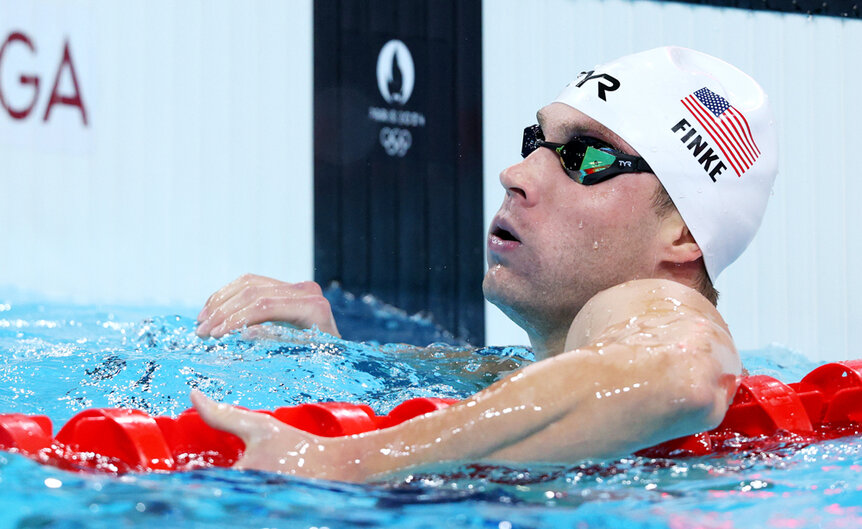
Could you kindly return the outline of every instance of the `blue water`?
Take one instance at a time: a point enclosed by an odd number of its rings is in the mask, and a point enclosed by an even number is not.
[[[40,465],[24,457],[0,452],[0,527],[434,527],[564,527],[749,528],[862,527],[862,441],[857,437],[777,451],[674,460],[635,458],[563,466],[485,467],[480,465],[440,466],[370,484],[358,485],[211,468],[188,473],[115,475],[72,473]],[[354,342],[273,326],[267,328],[273,339],[250,341],[240,336],[204,341],[194,335],[193,309],[100,307],[33,302],[33,297],[15,293],[0,296],[0,411],[49,415],[56,429],[82,408],[110,406],[132,406],[154,414],[176,414],[188,407],[188,390],[195,386],[214,398],[253,408],[271,408],[311,401],[338,400],[369,403],[381,414],[406,399],[418,396],[464,397],[494,381],[480,374],[479,362],[497,362],[510,369],[530,361],[530,352],[521,348],[485,348],[466,361],[451,336],[420,318],[410,318],[371,300],[358,300],[331,291],[345,337],[387,332],[398,341],[437,341],[430,351],[412,346]],[[748,370],[795,382],[815,366],[794,352],[777,347],[743,353]]]

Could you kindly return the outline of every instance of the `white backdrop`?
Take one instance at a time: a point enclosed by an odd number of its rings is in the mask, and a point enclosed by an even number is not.
[[[8,42],[0,64],[0,86],[6,106],[17,111],[34,106],[27,116],[16,120],[0,105],[0,224],[0,283],[85,302],[177,303],[198,306],[213,289],[247,270],[295,281],[312,277],[312,0],[237,2],[222,0],[93,2],[0,0],[0,44]],[[862,265],[862,242],[856,233],[862,211],[856,204],[862,193],[850,153],[862,143],[859,53],[862,48],[862,21],[721,9],[681,4],[615,0],[485,0],[483,7],[484,43],[485,217],[489,221],[503,197],[497,173],[518,159],[520,131],[580,70],[617,56],[665,44],[687,45],[724,58],[756,77],[771,95],[780,125],[781,171],[761,232],[747,253],[720,277],[721,307],[741,348],[757,348],[774,342],[794,348],[817,360],[859,356],[862,280],[851,272]],[[526,343],[524,334],[489,306],[486,335],[492,344]],[[71,71],[77,80],[81,106],[61,103],[76,94]],[[40,78],[37,98],[32,82],[21,84],[21,76]],[[27,37],[33,50],[19,40],[8,41],[16,33]],[[50,105],[52,91],[62,102]]]
[[[719,305],[740,347],[747,350],[778,342],[819,360],[860,357],[856,344],[862,339],[862,280],[851,271],[862,268],[862,242],[856,231],[862,220],[862,184],[851,156],[862,142],[862,104],[858,95],[862,77],[859,54],[862,49],[862,21],[768,13],[644,1],[552,0],[525,2],[517,0],[486,0],[483,5],[485,98],[484,102],[485,218],[490,221],[503,196],[497,177],[500,170],[519,159],[520,130],[535,121],[535,111],[551,100],[578,72],[621,55],[670,44],[694,48],[726,59],[756,78],[770,95],[780,128],[780,173],[760,233],[745,254],[721,275],[716,285],[723,295]],[[487,329],[493,343],[525,343],[526,337],[493,307],[488,307]]]
[[[297,280],[312,277],[312,1],[230,2],[217,0],[92,2],[7,0],[0,3],[0,43],[16,32],[26,35],[36,51],[19,41],[8,44],[0,65],[0,90],[12,108],[26,108],[33,98],[33,86],[19,83],[20,75],[40,75],[38,102],[29,116],[17,120],[0,107],[0,157],[2,164],[0,203],[0,283],[56,296],[91,302],[177,303],[199,306],[220,285],[247,270]],[[61,70],[59,95],[75,94],[71,70],[75,73],[88,122],[85,126],[78,106],[54,104],[47,122],[43,118],[67,40],[72,66]]]

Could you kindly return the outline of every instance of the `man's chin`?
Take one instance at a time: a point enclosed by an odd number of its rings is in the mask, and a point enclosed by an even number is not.
[[[518,307],[523,304],[523,301],[518,299],[517,293],[514,288],[514,280],[511,279],[504,281],[499,272],[495,273],[491,269],[486,274],[483,281],[483,293],[486,300],[498,308],[509,318],[521,327],[522,320],[519,313]]]
[[[499,303],[502,298],[502,284],[503,282],[499,276],[501,271],[499,265],[490,267],[484,276],[482,286],[483,290],[483,294],[486,300],[495,305],[499,306]]]

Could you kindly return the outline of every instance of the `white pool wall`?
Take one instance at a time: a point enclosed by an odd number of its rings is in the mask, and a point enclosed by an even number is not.
[[[18,42],[9,46],[3,61],[0,82],[9,105],[26,107],[33,94],[18,83],[18,75],[38,73],[41,86],[35,111],[24,120],[13,120],[0,108],[0,159],[2,163],[0,203],[0,281],[21,288],[84,302],[201,304],[212,291],[247,270],[296,281],[312,277],[312,5],[310,0],[236,2],[223,0],[90,2],[86,1],[0,1],[0,40],[16,30],[26,35],[36,47],[34,53]],[[43,118],[66,38],[89,122],[85,128],[77,107],[55,105],[47,122]],[[74,94],[68,69],[61,78],[61,87]]]
[[[716,286],[721,292],[720,307],[740,348],[753,350],[777,342],[818,361],[862,357],[857,346],[862,339],[862,279],[852,271],[862,269],[862,241],[856,228],[862,224],[862,183],[856,161],[862,141],[862,103],[859,96],[862,83],[862,20],[750,11],[648,1],[486,0],[483,5],[485,216],[489,222],[503,197],[497,174],[505,167],[519,160],[520,130],[535,121],[535,110],[554,99],[560,89],[581,71],[615,57],[663,45],[683,45],[721,57],[755,77],[770,95],[779,126],[780,172],[760,232],[745,254],[720,276]],[[524,333],[488,304],[487,333],[492,343],[526,343]]]

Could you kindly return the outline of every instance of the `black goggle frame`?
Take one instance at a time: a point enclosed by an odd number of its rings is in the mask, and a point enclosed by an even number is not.
[[[521,154],[525,158],[541,146],[553,150],[559,155],[561,164],[572,179],[584,185],[594,185],[621,174],[641,172],[653,173],[652,169],[643,158],[629,155],[615,150],[604,142],[588,137],[576,137],[564,144],[544,141],[544,135],[539,125],[532,125],[524,129]]]

